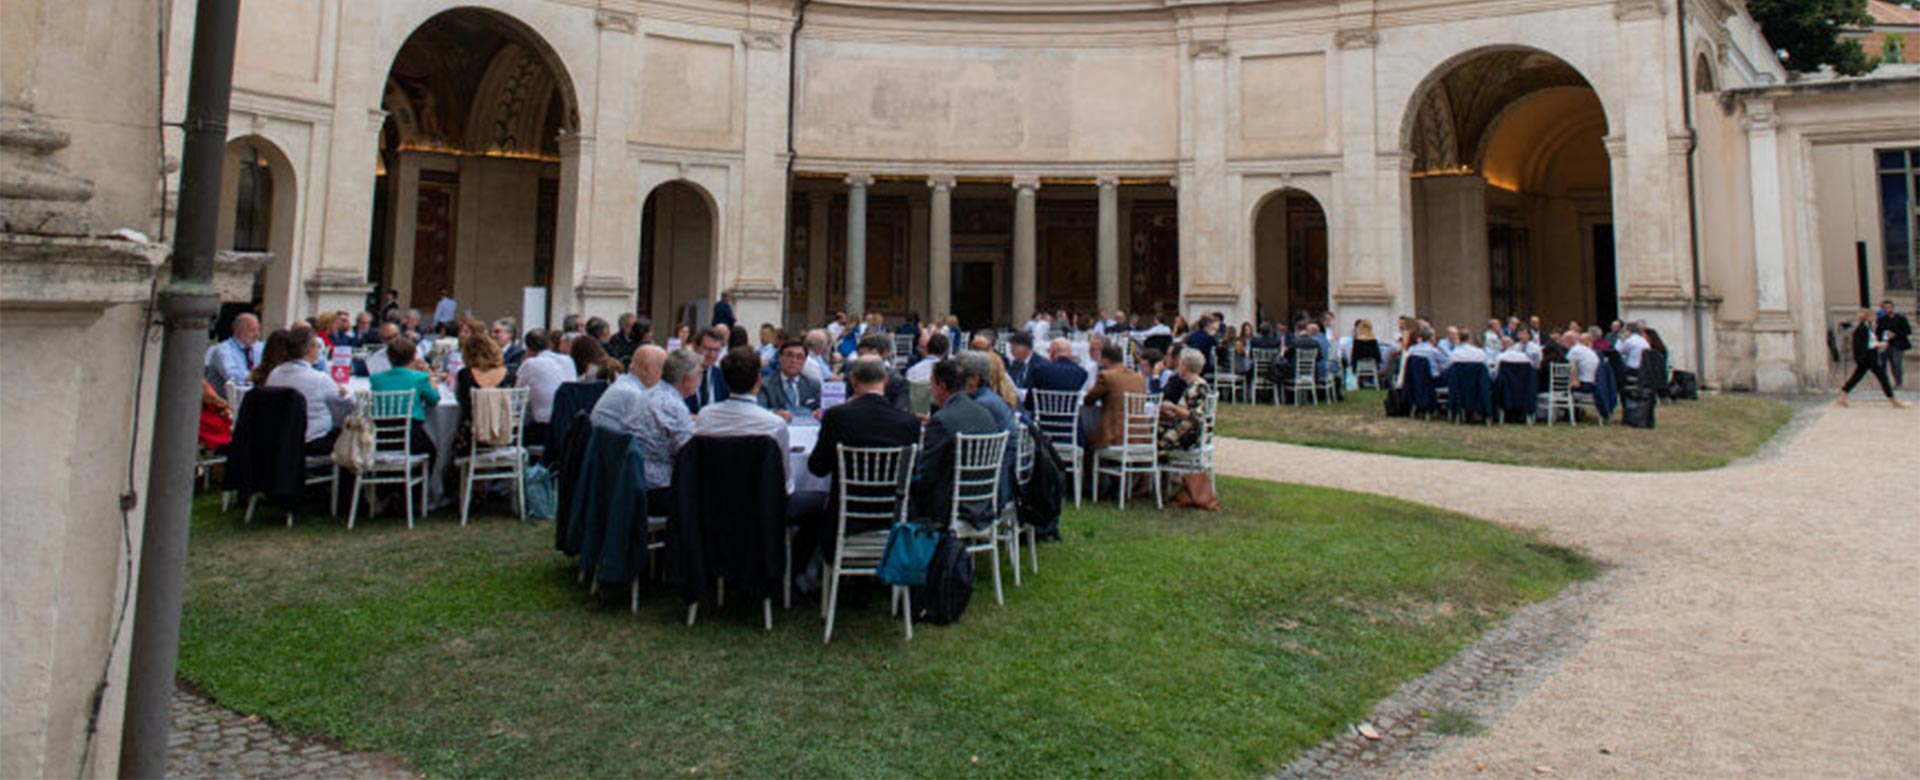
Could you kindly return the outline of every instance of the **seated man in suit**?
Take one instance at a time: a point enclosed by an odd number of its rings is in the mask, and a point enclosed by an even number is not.
[[[893,351],[892,337],[886,333],[877,332],[861,337],[856,348],[856,357],[876,356],[889,365],[889,376],[886,382],[884,394],[887,401],[903,411],[911,412],[911,395],[906,378],[899,372],[891,369],[891,358]],[[842,374],[849,374],[854,361],[848,361]]]
[[[912,489],[911,515],[942,526],[952,514],[954,497],[954,466],[959,434],[991,434],[1006,430],[994,421],[992,414],[968,395],[966,372],[958,362],[952,359],[940,362],[933,370],[930,391],[938,410],[931,418],[924,433],[922,455],[917,466]],[[997,515],[998,507],[980,505],[962,507],[961,516],[976,528],[990,524]]]
[[[688,397],[686,402],[690,413],[698,415],[704,407],[726,400],[731,396],[719,364],[726,349],[727,335],[717,328],[709,327],[699,332],[692,345],[704,358],[700,382],[694,395]],[[756,355],[756,373],[758,368]]]
[[[830,560],[838,521],[840,480],[838,476],[840,444],[852,447],[899,447],[917,444],[920,440],[921,426],[916,416],[893,406],[883,395],[889,373],[885,360],[870,356],[850,361],[848,397],[847,402],[823,412],[817,445],[807,459],[807,470],[817,476],[833,475],[834,497],[824,503],[824,510],[811,518],[802,517],[794,542],[796,581],[802,592],[811,592],[814,579],[807,564],[816,552]],[[856,533],[890,527],[886,521],[849,520],[848,533]]]
[[[1028,390],[1062,391],[1079,393],[1087,387],[1088,373],[1074,358],[1069,342],[1064,339],[1056,339],[1049,343],[1049,360],[1035,363],[1029,370]]]
[[[1122,352],[1116,345],[1103,345],[1098,355],[1100,371],[1084,400],[1086,406],[1101,406],[1100,422],[1087,440],[1089,454],[1104,447],[1120,445],[1124,436],[1125,418],[1122,407],[1126,393],[1146,393],[1145,378],[1124,364]]]
[[[1037,361],[1033,359],[1034,343],[1031,335],[1023,331],[1014,334],[1008,338],[1009,354],[1011,358],[1006,367],[1008,377],[1015,387],[1030,388],[1031,369]]]
[[[777,372],[763,382],[758,396],[759,404],[790,423],[795,417],[820,419],[821,386],[820,381],[806,375],[807,352],[802,342],[790,339],[779,346]]]

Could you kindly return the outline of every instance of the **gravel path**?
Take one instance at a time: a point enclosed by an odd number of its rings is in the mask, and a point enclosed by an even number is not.
[[[171,778],[269,780],[308,778],[354,778],[362,780],[412,780],[418,776],[397,758],[381,754],[347,752],[327,743],[279,734],[259,719],[236,714],[184,688],[176,688],[171,709],[171,731],[167,773]]]
[[[1920,441],[1920,412],[1861,401],[1854,409],[1813,408],[1802,411],[1783,440],[1750,459],[1716,471],[1666,474],[1587,473],[1451,461],[1420,460],[1241,440],[1221,440],[1218,463],[1222,473],[1396,496],[1526,528],[1626,569],[1630,573],[1598,608],[1593,635],[1479,737],[1459,738],[1411,773],[1423,777],[1704,777],[1708,778],[1920,777],[1920,608],[1920,484],[1914,480],[1914,445]]]

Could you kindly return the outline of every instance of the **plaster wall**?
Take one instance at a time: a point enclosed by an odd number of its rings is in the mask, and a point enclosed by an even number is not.
[[[957,47],[912,46],[804,39],[800,46],[800,91],[797,97],[797,151],[804,156],[847,159],[1021,162],[1064,161],[1156,161],[1178,157],[1178,60],[1173,49]]]

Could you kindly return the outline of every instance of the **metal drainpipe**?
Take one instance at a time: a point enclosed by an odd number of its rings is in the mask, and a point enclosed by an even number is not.
[[[183,583],[190,525],[199,397],[208,324],[219,308],[213,285],[213,261],[240,0],[199,0],[196,12],[171,279],[157,296],[166,327],[158,385],[141,554],[119,772],[121,778],[165,777],[170,707],[175,685]]]
[[[1703,297],[1701,291],[1702,275],[1700,253],[1701,246],[1698,215],[1697,170],[1696,162],[1699,140],[1692,105],[1691,53],[1688,46],[1686,0],[1677,0],[1676,5],[1683,115],[1689,142],[1686,159],[1688,206],[1688,220],[1692,277],[1691,291],[1696,364],[1695,369],[1703,384],[1707,375],[1703,321]]]
[[[795,117],[797,77],[797,45],[798,37],[805,24],[806,11],[812,0],[800,0],[796,7],[796,17],[789,39],[789,83],[787,111],[785,193],[783,207],[783,228],[780,237],[786,262],[790,266],[795,260],[792,256],[791,228],[792,214],[792,197],[795,180]],[[796,291],[788,290],[787,296],[795,295]],[[821,237],[810,237],[810,241],[821,240]],[[802,291],[797,294],[806,294]]]

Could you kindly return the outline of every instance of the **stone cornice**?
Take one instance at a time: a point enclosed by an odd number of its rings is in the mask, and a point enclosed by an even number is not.
[[[152,295],[155,275],[170,252],[166,245],[116,238],[27,236],[0,232],[0,308],[72,308],[94,309],[146,301]]]
[[[810,157],[803,154],[794,161],[796,173],[837,175],[852,171],[859,171],[884,178],[923,178],[929,175],[945,174],[965,179],[1009,179],[1019,176],[1092,179],[1101,176],[1114,176],[1122,178],[1162,178],[1176,175],[1176,161],[1104,161],[1070,162],[989,161],[965,162],[950,160],[909,161]]]

